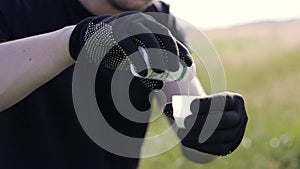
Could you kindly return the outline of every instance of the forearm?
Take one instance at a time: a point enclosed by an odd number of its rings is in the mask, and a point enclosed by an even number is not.
[[[15,104],[36,89],[57,75],[65,69],[74,63],[74,62],[69,53],[69,37],[74,27],[70,26],[51,33],[44,34],[22,39],[0,44],[0,111],[1,111]]]
[[[194,77],[190,82],[185,81],[173,82],[169,83],[165,83],[165,85],[163,89],[163,91],[166,96],[167,102],[171,102],[172,100],[172,96],[175,95],[185,95],[198,96],[202,96],[202,97],[206,96],[206,94],[198,78]],[[163,100],[159,101],[162,102]],[[162,104],[161,106],[163,106]]]
[[[164,88],[164,94],[165,92],[167,98],[167,102],[172,102],[171,97],[174,95],[183,95],[200,96],[205,98],[206,94],[198,78],[194,78],[191,82],[176,82],[167,84]],[[190,160],[199,163],[206,163],[211,161],[215,159],[217,157],[212,155],[200,152],[181,145],[181,148],[184,155]],[[159,97],[158,100],[160,100]]]

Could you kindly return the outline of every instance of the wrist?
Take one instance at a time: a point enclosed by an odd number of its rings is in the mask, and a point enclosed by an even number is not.
[[[183,145],[181,145],[181,147],[182,151],[186,158],[190,160],[191,161],[198,163],[208,163],[216,159],[217,157],[217,156],[206,153],[201,152],[187,147]]]
[[[68,26],[61,29],[60,30],[57,37],[59,40],[59,42],[62,42],[60,46],[61,46],[61,50],[63,51],[63,56],[64,56],[62,64],[63,63],[67,64],[71,64],[75,63],[76,59],[75,61],[73,57],[72,57],[70,52],[69,49],[70,38],[75,26]]]
[[[77,25],[73,26],[70,27],[72,28],[67,27],[63,28],[68,32],[68,46],[67,48],[71,58],[75,61],[76,61],[81,50],[84,45],[85,42],[84,41],[86,30],[89,24],[93,19],[95,17],[90,17],[80,21]]]

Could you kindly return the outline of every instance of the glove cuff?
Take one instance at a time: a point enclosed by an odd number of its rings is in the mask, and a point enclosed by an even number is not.
[[[71,55],[72,58],[76,61],[81,50],[85,43],[85,37],[87,29],[89,25],[89,23],[98,23],[111,16],[112,15],[102,15],[104,16],[89,17],[80,21],[75,27],[71,34],[69,41],[69,51]]]
[[[89,17],[79,22],[74,29],[71,34],[69,41],[69,51],[71,55],[72,58],[76,61],[81,50],[84,44],[84,39],[85,29],[89,22],[91,22],[93,18],[91,17]]]

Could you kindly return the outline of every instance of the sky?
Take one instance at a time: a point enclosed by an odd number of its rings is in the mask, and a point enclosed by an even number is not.
[[[171,5],[171,12],[178,17],[200,28],[206,29],[227,27],[238,24],[268,20],[285,20],[299,18],[300,20],[300,0],[234,0],[171,0],[163,0]]]

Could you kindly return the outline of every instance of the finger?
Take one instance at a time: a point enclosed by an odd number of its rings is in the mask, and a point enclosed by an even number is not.
[[[165,105],[163,109],[164,114],[171,119],[174,120],[173,111],[172,103],[169,103]]]
[[[145,111],[150,109],[151,108],[151,104],[148,97],[151,91],[151,89],[145,87],[142,83],[139,78],[135,77],[134,77],[131,82],[129,88],[129,95],[131,103],[137,110],[141,111]],[[139,91],[139,93],[137,96],[136,91]]]
[[[225,134],[226,132],[228,133],[227,130],[221,131],[223,130],[217,130],[221,133],[219,134],[214,134],[205,142],[201,144],[195,141],[194,142],[187,140],[184,139],[180,142],[185,146],[203,152],[215,155],[222,156],[229,154],[235,150],[240,144],[245,133],[246,127],[248,120],[248,118],[246,112],[244,108],[244,102],[243,98],[239,95],[234,95],[236,101],[240,103],[236,107],[240,107],[241,121],[238,126],[235,127],[235,131],[230,131],[229,133],[231,134]],[[220,140],[225,141],[219,138],[223,138],[228,137],[228,135],[232,138],[224,140],[229,142],[225,143],[219,143],[212,141],[213,137],[215,141]],[[186,137],[188,130],[183,129],[183,132],[180,133],[184,133]],[[235,137],[231,137],[233,136],[236,134],[235,133],[237,133]],[[221,132],[225,132],[222,135]],[[190,131],[193,132],[194,130]],[[183,138],[182,135],[181,138]],[[231,140],[233,141],[228,141]]]
[[[209,143],[220,144],[229,143],[234,141],[238,135],[240,130],[240,128],[236,127],[238,128],[234,128],[222,130],[217,130],[212,133],[212,135],[203,143]],[[205,132],[205,131],[194,130],[190,130],[189,132],[184,139],[185,141],[190,142],[198,142],[200,145],[199,140],[200,132]],[[212,131],[208,131],[206,132],[211,132]]]
[[[120,51],[118,52],[122,52],[124,53],[128,56],[130,56],[129,60],[133,63],[132,65],[137,73],[144,78],[147,74],[147,66],[142,56],[138,51],[137,44],[131,38],[129,33],[131,29],[131,22],[128,22],[128,20],[132,20],[134,19],[129,19],[142,15],[138,12],[125,12],[118,15],[114,15],[112,18],[108,18],[111,20],[104,20],[104,22],[109,23],[113,28],[113,36],[116,41],[120,47]]]
[[[129,94],[130,100],[132,104],[137,110],[141,111],[145,111],[151,108],[151,103],[149,97],[150,93],[154,90],[160,90],[163,86],[164,85],[162,81],[145,79],[145,78],[134,77],[131,82],[129,88]],[[136,91],[140,92],[139,93],[137,96]]]
[[[178,138],[182,140],[184,140],[184,139],[188,134],[189,133],[189,129],[178,128],[177,133]]]
[[[238,104],[240,104],[239,101],[243,101],[243,99],[241,95],[236,93],[226,92],[222,92],[224,93],[220,93],[226,96],[226,105],[225,109],[228,110],[238,109],[237,108]]]
[[[197,114],[208,114],[209,110],[210,110],[211,102],[212,98],[210,97],[206,97],[202,98],[193,100],[190,106],[190,109],[192,113]]]
[[[130,38],[126,38],[124,39],[117,44],[120,46],[118,53],[125,53],[125,54],[133,64],[134,67],[137,73],[141,75],[143,77],[147,75],[147,66],[142,56],[138,51],[138,49],[136,43]],[[118,56],[111,56],[116,58]]]
[[[244,112],[246,116],[245,102],[243,97],[239,94],[235,94],[232,96],[235,101],[236,105],[235,105],[238,110],[239,108],[239,110]]]
[[[186,66],[190,67],[192,64],[193,63],[191,54],[190,53],[186,46],[184,44],[177,40],[176,42],[179,50],[179,56],[181,63],[185,66]]]
[[[223,134],[227,132],[225,131],[219,130],[219,132],[218,136],[214,135],[205,142],[201,144],[199,144],[199,142],[187,140],[184,139],[181,141],[183,145],[197,150],[211,154],[217,155],[221,155],[221,156],[229,154],[235,150],[239,145],[241,142],[245,132],[246,126],[248,119],[247,117],[243,117],[241,123],[235,129],[235,131],[229,132],[230,134]],[[227,135],[230,135],[231,139],[227,139],[222,141],[225,143],[219,142],[218,144],[217,140],[223,140],[221,139],[229,136]],[[184,131],[179,131],[186,136],[188,131],[186,130],[182,130]],[[212,140],[213,137],[215,141]],[[235,137],[231,137],[234,136],[235,134]],[[183,138],[182,135],[181,138]],[[231,140],[233,141],[228,141]]]
[[[161,50],[162,48],[164,52],[163,58],[164,56],[165,65],[166,63],[167,70],[174,72],[176,72],[179,68],[179,54],[177,45],[175,42],[174,36],[173,38],[172,35],[155,34],[155,35],[159,42]]]
[[[219,119],[219,115],[217,114],[212,114],[210,119],[213,120],[210,122],[217,123],[218,123],[217,130],[234,128],[235,127],[241,122],[241,116],[239,112],[233,111],[224,111],[220,120]],[[186,117],[186,118],[184,122],[186,127],[195,130],[202,130],[203,126],[206,121],[207,117],[207,115],[201,114],[196,114]]]
[[[158,42],[153,34],[142,34],[134,36],[134,39],[138,46],[141,46],[146,49],[147,53],[147,55],[146,57],[149,63],[149,65],[153,70],[153,71],[157,73],[161,73],[165,72],[166,68],[165,64],[164,63],[163,53],[159,46]]]
[[[164,84],[162,81],[158,80],[143,78],[138,78],[143,84],[144,86],[151,90],[161,90],[163,88]]]
[[[106,67],[110,69],[115,69],[119,68],[121,71],[124,67],[125,70],[124,65],[125,60],[127,57],[127,55],[120,50],[120,46],[116,45],[115,45],[106,53],[102,61],[102,64]]]
[[[198,99],[193,100],[191,104],[190,109],[192,113],[199,113],[206,114],[210,112],[208,111],[215,112],[227,110],[232,110],[236,108],[236,104],[235,95],[227,92],[228,93],[220,93],[206,97]]]
[[[200,144],[188,142],[182,141],[181,143],[185,146],[199,151],[202,152],[218,156],[224,156],[229,154],[233,152],[235,150],[231,148],[230,144]]]
[[[147,51],[149,62],[150,66],[152,67],[153,71],[157,73],[161,73],[165,71],[166,69],[165,63],[163,55],[163,51],[162,51],[159,43],[156,37],[155,36],[148,28],[141,24],[139,24],[134,27],[133,27],[131,31],[132,31],[137,35],[132,36],[137,45],[142,47],[146,49]]]
[[[143,24],[147,26],[155,35],[159,43],[161,49],[162,49],[169,52],[164,52],[164,55],[163,55],[167,69],[174,72],[178,70],[179,66],[179,57],[178,59],[179,53],[178,48],[176,42],[176,40],[172,34],[167,27],[158,23],[159,22],[154,22],[152,20],[148,20],[143,22]]]

